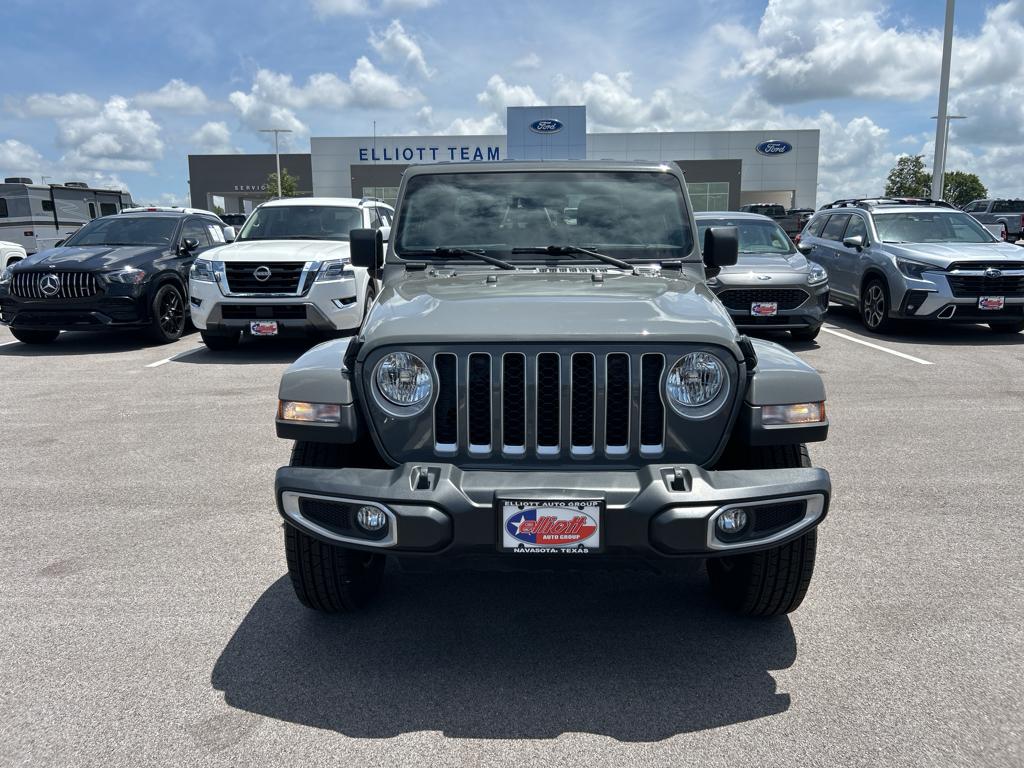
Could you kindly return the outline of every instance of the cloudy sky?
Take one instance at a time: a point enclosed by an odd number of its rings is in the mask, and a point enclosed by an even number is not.
[[[842,195],[880,193],[888,169],[900,153],[932,153],[944,3],[938,0],[670,0],[629,4],[599,0],[521,0],[487,3],[471,0],[294,0],[284,3],[133,0],[113,6],[56,0],[41,14],[36,0],[6,0],[5,83],[0,100],[0,174],[84,180],[127,187],[139,201],[183,202],[187,191],[187,154],[268,151],[260,127],[290,127],[294,150],[309,151],[309,136],[368,135],[376,119],[378,134],[502,132],[506,105],[586,103],[590,131],[819,128],[822,133],[818,202]],[[954,48],[951,109],[970,118],[953,124],[949,168],[975,171],[996,195],[1024,195],[1024,0],[959,0]]]

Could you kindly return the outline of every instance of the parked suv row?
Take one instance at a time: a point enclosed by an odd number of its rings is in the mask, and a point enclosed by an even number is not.
[[[997,225],[1002,227],[1008,241],[1013,242],[1020,240],[1024,231],[1024,200],[1018,199],[983,199],[973,201],[964,207],[964,211],[970,214],[982,224]]]
[[[801,235],[799,249],[827,270],[832,300],[858,308],[865,327],[878,333],[887,330],[896,318],[952,322],[987,323],[993,331],[1015,333],[1024,330],[1024,256],[1019,248],[994,238],[973,216],[941,201],[879,198],[838,200],[818,210]]]

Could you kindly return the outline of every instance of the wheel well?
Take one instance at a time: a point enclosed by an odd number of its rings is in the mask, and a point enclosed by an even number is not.
[[[166,272],[156,277],[152,282],[147,298],[147,313],[149,312],[156,294],[162,286],[169,284],[173,284],[181,291],[185,306],[186,313],[189,312],[188,292],[180,276],[172,272]]]
[[[862,298],[867,285],[872,279],[877,279],[881,282],[891,309],[892,305],[892,300],[890,287],[886,276],[879,269],[871,268],[866,271],[859,287],[859,298]]]

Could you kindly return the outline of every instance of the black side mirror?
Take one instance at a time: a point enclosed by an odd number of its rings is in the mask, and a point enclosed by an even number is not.
[[[356,267],[363,267],[374,273],[382,266],[384,254],[383,239],[380,230],[363,228],[350,230],[350,256],[352,265]]]
[[[865,244],[863,236],[859,235],[847,237],[843,239],[843,245],[848,248],[855,248],[858,252],[862,250]]]
[[[199,241],[195,238],[183,238],[181,241],[180,249],[183,254],[187,254],[195,250],[199,247]]]
[[[811,243],[799,242],[797,246],[798,251],[806,256],[810,254],[814,250],[815,246]]]
[[[735,265],[738,259],[738,229],[734,227],[710,227],[705,232],[703,250],[703,260],[706,266],[712,268],[718,268]]]

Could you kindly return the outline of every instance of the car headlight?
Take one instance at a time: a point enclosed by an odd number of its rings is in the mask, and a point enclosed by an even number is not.
[[[355,276],[351,273],[346,273],[345,268],[349,262],[342,260],[335,260],[323,262],[317,275],[316,281],[321,281],[338,280],[346,277]]]
[[[377,365],[375,375],[376,384],[379,391],[386,399],[397,406],[410,407],[423,403],[428,400],[432,392],[433,383],[431,374],[426,364],[419,357],[407,352],[392,352],[383,357]]]
[[[146,277],[146,271],[135,268],[125,268],[117,271],[104,273],[103,276],[107,282],[131,285],[137,285],[144,282]]]
[[[190,272],[190,278],[198,281],[211,282],[215,282],[215,273],[218,267],[218,262],[202,259],[196,259],[193,263]]]
[[[7,267],[0,272],[0,285],[5,285],[11,282],[13,278],[13,271],[11,267]]]
[[[908,277],[919,279],[923,278],[925,271],[940,271],[940,268],[934,265],[897,257],[896,262],[897,266],[902,273]]]
[[[686,408],[695,408],[708,405],[719,395],[726,383],[728,374],[724,365],[715,355],[705,352],[693,352],[685,355],[674,364],[668,374],[665,386],[668,397],[672,404]]]
[[[817,285],[827,281],[828,279],[828,274],[824,267],[815,263],[811,263],[808,278],[808,285]]]

